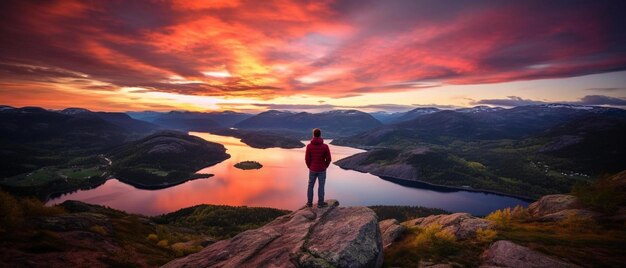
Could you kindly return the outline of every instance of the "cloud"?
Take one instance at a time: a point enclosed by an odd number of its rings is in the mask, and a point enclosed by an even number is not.
[[[70,0],[37,2],[8,0],[3,2],[0,14],[0,61],[12,64],[0,64],[0,81],[32,85],[44,83],[79,90],[110,89],[141,86],[147,91],[227,97],[246,97],[262,99],[299,94],[334,98],[380,92],[401,92],[453,84],[476,84],[565,77],[626,70],[626,37],[623,33],[626,20],[620,11],[626,9],[625,1],[551,1],[549,5],[541,1],[479,1],[452,3],[444,1],[377,1],[371,0],[301,1],[208,1],[204,3],[185,1],[128,2],[106,1],[87,2]],[[65,80],[85,75],[95,85],[67,84]],[[504,102],[515,106],[529,100],[509,98]],[[217,72],[229,75],[209,75]]]
[[[608,87],[604,88],[588,88],[585,90],[595,91],[608,92],[625,91],[626,91],[626,87]]]
[[[541,101],[526,99],[516,96],[509,96],[505,99],[485,99],[472,102],[472,105],[490,105],[510,107],[530,105],[543,104],[546,102]]]
[[[580,99],[580,101],[574,103],[585,105],[599,105],[620,106],[626,106],[626,98],[619,98],[607,96],[599,95],[587,95]]]
[[[383,104],[361,105],[337,105],[327,104],[323,102],[319,102],[319,104],[283,104],[261,103],[218,103],[217,105],[226,109],[249,110],[257,111],[274,110],[304,111],[311,112],[318,112],[345,109],[355,109],[366,112],[381,111],[392,112],[407,111],[416,108],[416,105]]]
[[[579,105],[612,106],[626,106],[626,98],[619,98],[601,95],[588,95],[583,97],[576,101],[570,101],[548,102],[541,101],[537,100],[525,99],[515,96],[509,96],[505,99],[485,99],[471,102],[472,105],[489,105],[511,107],[530,105],[544,104],[549,103],[563,103]]]

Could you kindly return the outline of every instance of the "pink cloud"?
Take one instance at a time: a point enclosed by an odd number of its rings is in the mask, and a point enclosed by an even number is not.
[[[62,1],[46,2],[8,1],[0,12],[0,35],[4,41],[0,44],[0,80],[23,83],[24,87],[35,82],[59,83],[53,77],[79,73],[107,84],[106,90],[116,87],[144,87],[149,90],[193,95],[238,96],[268,98],[299,93],[335,97],[373,92],[412,90],[444,84],[470,84],[567,77],[626,69],[626,38],[622,32],[626,23],[619,12],[621,3],[600,1],[583,3],[526,1],[520,2],[485,2],[459,3],[407,1],[275,1],[167,1],[134,3]],[[40,72],[18,72],[18,66],[35,66]],[[75,83],[74,87],[92,90],[97,87]],[[206,73],[227,72],[229,76],[215,77]]]

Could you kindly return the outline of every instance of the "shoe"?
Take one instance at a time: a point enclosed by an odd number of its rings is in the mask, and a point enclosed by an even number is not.
[[[306,207],[311,208],[312,207],[312,203],[306,203]]]
[[[325,202],[321,202],[323,203],[318,203],[317,207],[319,208],[323,208],[328,206],[329,205]]]

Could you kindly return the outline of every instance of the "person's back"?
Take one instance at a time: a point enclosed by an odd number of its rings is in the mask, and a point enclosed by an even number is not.
[[[318,194],[318,207],[323,207],[327,204],[324,201],[324,188],[326,176],[326,170],[330,164],[331,160],[331,154],[328,145],[324,144],[321,135],[321,131],[318,129],[314,129],[312,141],[306,146],[305,160],[306,164],[309,169],[309,179],[307,193],[307,206],[311,207],[313,199],[313,189],[316,179],[319,179]]]

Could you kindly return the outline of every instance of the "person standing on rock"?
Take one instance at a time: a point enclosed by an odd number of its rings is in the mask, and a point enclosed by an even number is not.
[[[307,194],[307,200],[306,207],[312,207],[313,197],[313,189],[317,178],[319,180],[318,191],[318,209],[327,206],[327,204],[324,200],[324,189],[326,177],[326,170],[331,162],[331,154],[328,145],[324,143],[321,137],[321,130],[316,127],[313,131],[313,137],[310,142],[306,147],[305,158],[305,162],[309,170],[309,176]]]

